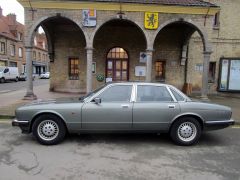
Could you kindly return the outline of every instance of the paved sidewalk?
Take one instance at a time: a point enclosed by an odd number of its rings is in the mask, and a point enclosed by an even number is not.
[[[14,117],[15,109],[20,106],[24,104],[28,103],[31,101],[22,100],[23,97],[25,93],[25,90],[21,90],[1,95],[1,99],[2,103],[0,101],[0,118],[2,119],[8,117]],[[239,125],[240,123],[240,98],[236,98],[217,96],[210,96],[210,102],[228,106],[232,108],[233,114],[233,118]],[[64,93],[49,92],[49,85],[45,85],[41,86],[35,87],[34,91],[38,97],[38,99],[48,99],[71,98],[78,97],[82,96],[80,94]],[[10,95],[13,98],[9,99],[9,97]],[[4,95],[8,95],[9,96],[5,97],[4,96]],[[6,117],[3,116],[6,115]]]

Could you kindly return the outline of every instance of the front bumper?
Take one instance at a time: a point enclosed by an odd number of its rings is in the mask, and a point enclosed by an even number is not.
[[[235,121],[232,119],[228,120],[216,121],[206,121],[205,124],[205,130],[213,130],[222,129],[230,126],[235,124]]]
[[[30,133],[30,125],[29,121],[20,121],[16,119],[15,118],[12,122],[12,126],[16,126],[20,127],[20,128],[22,131],[22,133]]]

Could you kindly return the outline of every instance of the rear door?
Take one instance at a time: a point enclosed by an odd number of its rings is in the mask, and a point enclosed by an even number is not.
[[[133,129],[138,130],[164,130],[168,129],[169,126],[171,121],[180,111],[180,107],[177,101],[174,100],[166,86],[154,85],[137,85],[137,89],[136,102],[134,103],[133,112]]]

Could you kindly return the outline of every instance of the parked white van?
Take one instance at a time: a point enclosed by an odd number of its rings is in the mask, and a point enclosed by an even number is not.
[[[16,67],[4,67],[0,66],[0,83],[3,83],[7,80],[15,80],[17,83],[19,76],[18,68]]]

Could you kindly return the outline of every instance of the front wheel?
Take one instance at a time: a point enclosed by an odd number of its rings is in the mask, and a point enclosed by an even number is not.
[[[4,77],[3,79],[2,77],[0,80],[0,83],[4,83],[5,81]]]
[[[32,128],[33,134],[36,138],[38,142],[44,145],[54,145],[59,143],[62,142],[66,134],[66,129],[61,119],[53,115],[40,115],[35,121]]]
[[[18,82],[19,80],[18,76],[17,78],[16,76],[15,81]]]
[[[172,126],[170,131],[170,135],[172,139],[176,144],[181,145],[186,145],[184,146],[192,145],[198,142],[199,139],[202,131],[201,126],[197,120],[191,117],[185,117],[176,121]]]

